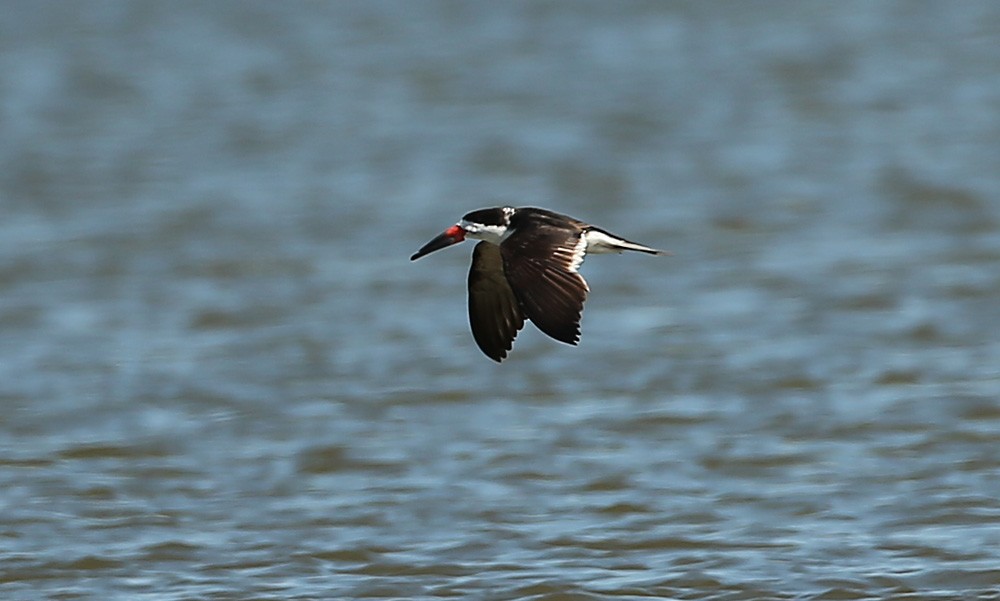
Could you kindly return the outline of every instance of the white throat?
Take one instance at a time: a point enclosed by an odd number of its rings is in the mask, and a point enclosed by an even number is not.
[[[486,241],[499,246],[510,234],[511,232],[507,226],[499,225],[486,225],[473,223],[462,220],[457,225],[466,231],[466,237]]]

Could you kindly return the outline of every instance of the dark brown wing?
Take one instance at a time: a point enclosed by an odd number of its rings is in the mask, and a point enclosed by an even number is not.
[[[579,326],[583,308],[589,289],[586,282],[576,270],[582,262],[586,248],[586,242],[581,236],[583,230],[572,230],[546,225],[518,227],[500,246],[505,273],[526,317],[548,336],[572,345],[576,345],[580,337]]]
[[[524,318],[518,302],[505,276],[499,247],[489,242],[479,242],[475,248],[468,280],[469,298],[469,315],[472,332],[477,345],[490,358],[498,362],[505,358],[517,334],[524,324]]]

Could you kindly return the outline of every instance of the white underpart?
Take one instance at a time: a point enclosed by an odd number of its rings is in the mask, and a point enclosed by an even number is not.
[[[603,253],[620,253],[624,250],[634,250],[659,252],[649,247],[629,242],[625,240],[611,236],[601,231],[592,229],[585,232],[583,238],[586,242],[586,252],[598,254]]]
[[[498,245],[510,235],[511,231],[506,226],[496,225],[486,225],[468,222],[462,219],[457,225],[465,231],[467,237],[486,241]]]

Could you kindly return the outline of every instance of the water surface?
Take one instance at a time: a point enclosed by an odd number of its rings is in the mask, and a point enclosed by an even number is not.
[[[3,599],[725,599],[1000,599],[1000,234],[1000,8],[994,3],[407,2],[289,3],[11,2],[0,25],[0,588]],[[499,204],[547,206],[673,253],[673,257],[596,256],[582,268],[592,287],[579,348],[566,347],[526,327],[508,360],[499,366],[479,354],[467,329],[464,288],[471,243],[410,263],[411,252],[469,210]]]

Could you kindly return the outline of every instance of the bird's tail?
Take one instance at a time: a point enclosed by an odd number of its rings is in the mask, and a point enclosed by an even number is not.
[[[620,253],[626,250],[641,252],[656,255],[669,255],[671,253],[627,240],[605,231],[596,228],[592,228],[586,233],[587,247],[587,252],[592,253]]]
[[[635,251],[656,255],[670,255],[669,251],[660,250],[636,243],[630,241],[622,240],[622,244],[617,245],[619,249]]]

